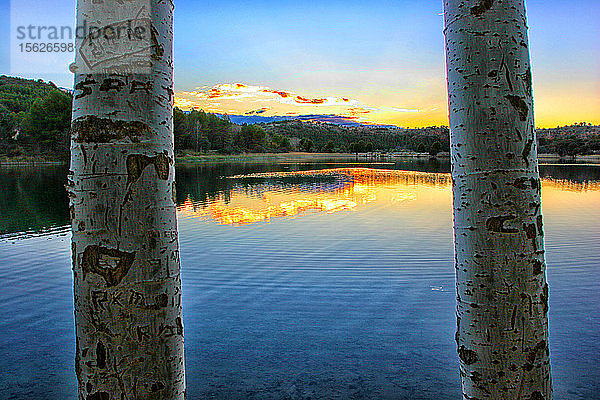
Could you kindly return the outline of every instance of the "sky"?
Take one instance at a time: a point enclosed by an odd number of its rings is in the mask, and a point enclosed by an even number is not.
[[[206,111],[251,116],[275,116],[327,115],[364,123],[417,127],[448,124],[443,27],[443,1],[382,1],[292,1],[224,0],[219,2],[175,0],[174,36],[176,105],[185,108],[202,108]],[[600,0],[529,0],[527,4],[537,127],[552,127],[584,121],[600,125]],[[58,86],[72,87],[72,77],[67,68],[73,56],[66,54],[27,59],[15,49],[16,26],[28,24],[59,25],[74,24],[75,0],[57,0],[45,2],[34,0],[0,0],[0,36],[0,73],[54,81]]]

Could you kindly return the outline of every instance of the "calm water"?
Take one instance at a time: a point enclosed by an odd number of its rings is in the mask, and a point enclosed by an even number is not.
[[[454,339],[454,280],[452,238],[451,193],[447,164],[417,162],[397,164],[314,164],[222,165],[182,168],[177,171],[177,194],[183,281],[188,393],[190,399],[460,399],[460,385]],[[4,399],[76,399],[72,297],[67,200],[63,189],[65,168],[2,168],[0,174],[0,397]],[[556,399],[594,399],[600,391],[600,166],[542,165],[544,214],[550,295],[550,343]]]

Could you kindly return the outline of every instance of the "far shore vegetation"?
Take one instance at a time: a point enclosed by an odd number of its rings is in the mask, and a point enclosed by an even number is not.
[[[201,110],[186,111],[174,108],[174,133],[176,154],[180,162],[232,160],[277,160],[276,154],[289,153],[307,153],[292,156],[298,158],[324,153],[334,157],[367,154],[421,157],[449,155],[449,131],[447,127],[429,127],[414,129],[370,125],[356,126],[345,126],[328,123],[295,120],[245,125],[232,124],[228,117],[207,113]],[[0,162],[66,162],[69,158],[69,132],[71,120],[72,95],[69,90],[60,89],[52,83],[5,76],[0,76]],[[600,127],[583,122],[568,126],[537,130],[538,154],[551,154],[558,158],[571,158],[588,155],[592,161],[600,161]]]

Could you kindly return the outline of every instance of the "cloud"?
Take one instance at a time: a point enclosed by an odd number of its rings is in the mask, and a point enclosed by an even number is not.
[[[262,114],[269,110],[269,108],[263,107],[263,108],[256,110],[252,110],[245,113],[245,115],[257,115]]]
[[[420,112],[423,110],[415,109],[411,109],[394,107],[390,107],[390,110],[397,112],[403,112],[401,113],[412,112]]]
[[[348,113],[351,115],[355,116],[361,114],[368,114],[376,110],[376,109],[364,107],[352,107],[348,109]]]
[[[361,103],[357,100],[330,96],[325,97],[313,98],[282,90],[272,89],[268,87],[248,85],[240,83],[229,83],[225,84],[218,84],[211,87],[200,87],[193,91],[185,91],[177,93],[178,97],[201,100],[227,100],[250,99],[253,101],[271,101],[286,105],[305,106],[355,106]]]
[[[394,120],[394,114],[399,121],[407,113],[418,113],[423,110],[405,107],[380,106],[376,107],[353,98],[324,95],[314,97],[294,92],[271,87],[238,83],[223,83],[215,85],[199,87],[192,91],[182,91],[175,94],[175,105],[185,109],[200,108],[213,113],[235,115],[256,118],[276,118],[280,116],[291,119],[298,119],[320,121],[341,124],[376,124]]]

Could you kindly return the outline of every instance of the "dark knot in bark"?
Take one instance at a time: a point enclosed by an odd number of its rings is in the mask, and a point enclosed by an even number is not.
[[[480,0],[479,4],[471,8],[471,14],[475,16],[479,16],[483,14],[485,11],[489,10],[493,6],[494,0]]]
[[[475,351],[468,349],[464,346],[460,346],[458,349],[458,353],[459,357],[461,360],[465,365],[469,365],[473,364],[478,361],[478,357]]]
[[[95,245],[90,245],[84,251],[82,258],[82,268],[84,275],[88,273],[94,273],[103,277],[108,287],[114,286],[120,283],[129,271],[135,258],[135,252],[126,252]]]

